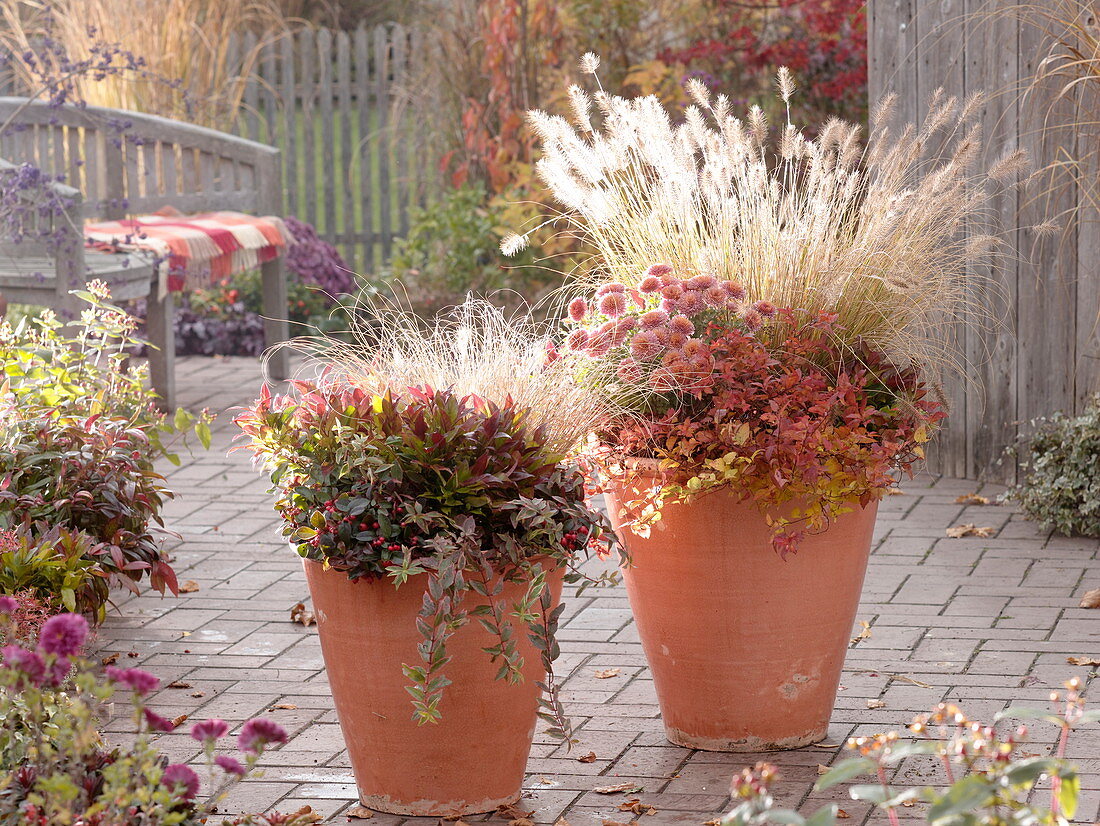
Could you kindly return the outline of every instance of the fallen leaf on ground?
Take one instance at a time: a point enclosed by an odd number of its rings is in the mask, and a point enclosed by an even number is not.
[[[932,688],[932,685],[905,675],[896,675],[889,675],[890,679],[904,682],[924,688]]]
[[[840,744],[820,743],[809,744],[811,748],[831,749],[840,748]]]
[[[887,705],[884,701],[877,699],[869,699],[866,703],[867,709],[874,709],[883,708]]]
[[[946,530],[946,535],[951,538],[959,538],[972,537],[987,538],[993,536],[997,530],[991,526],[979,527],[972,523],[966,523],[958,526],[951,527]]]
[[[534,812],[533,810],[529,811],[522,810],[513,804],[502,804],[496,808],[496,814],[509,821],[529,818]]]
[[[292,703],[279,703],[271,706],[270,710],[291,710],[296,709],[299,707]]]
[[[851,645],[856,645],[863,640],[870,638],[872,635],[869,623],[865,621],[860,621],[861,630],[858,635],[852,638],[850,642]]]
[[[294,605],[290,610],[290,621],[299,623],[307,627],[315,623],[315,617],[313,612],[307,610],[304,603],[300,602]]]
[[[722,819],[714,819],[705,822],[702,826],[722,826]]]
[[[894,496],[905,495],[905,491],[899,488],[895,487],[891,487],[886,489],[886,496]]]
[[[189,689],[193,687],[192,684],[186,682],[180,681],[175,681],[168,684],[166,688],[173,689]]]
[[[517,818],[509,821],[509,826],[534,826],[534,822],[528,818]]]
[[[183,714],[176,717],[171,721],[174,728],[182,725],[190,716],[186,714]]]
[[[179,587],[179,593],[191,593],[199,591],[200,587],[198,583],[192,580],[185,580]]]
[[[120,654],[118,653],[113,653],[101,659],[101,664],[105,666],[112,665],[118,661]]]
[[[1100,666],[1100,659],[1092,657],[1076,657],[1072,656],[1067,658],[1067,662],[1072,665],[1083,666]]]
[[[614,785],[593,788],[593,792],[600,794],[611,794],[629,792],[641,792],[643,789],[633,782],[627,782]]]
[[[1100,587],[1086,592],[1080,603],[1079,607],[1082,608],[1091,609],[1100,608]]]
[[[313,810],[311,806],[304,805],[292,815],[295,823],[311,824],[320,823],[323,819],[320,813]]]
[[[829,770],[829,767],[823,764],[818,764],[817,768],[817,772],[818,776],[826,774]]]
[[[969,493],[956,497],[955,504],[978,505],[987,505],[991,502],[989,498],[975,493]]]
[[[593,763],[598,758],[594,751],[590,751],[589,753],[580,756],[576,758],[577,761],[583,763]]]
[[[564,817],[559,817],[557,821],[555,821],[554,826],[572,826]]]
[[[632,820],[628,823],[607,819],[602,819],[602,826],[637,826],[637,821]]]
[[[190,696],[194,698],[200,698],[205,696],[205,692],[201,691],[195,691],[197,692],[193,692]]]
[[[906,800],[902,802],[902,806],[909,808],[913,807],[915,805],[915,801],[911,800]]]
[[[348,810],[345,814],[349,819],[368,819],[374,817],[374,812],[361,805],[357,805]]]
[[[843,809],[837,809],[837,818],[842,819],[848,819],[852,816]]]
[[[615,677],[621,673],[621,668],[608,668],[610,669],[596,670],[594,673],[595,678],[600,679],[607,679]]]
[[[657,812],[656,808],[649,804],[643,803],[639,798],[633,798],[623,802],[619,806],[619,811],[629,811],[636,815],[652,815]]]

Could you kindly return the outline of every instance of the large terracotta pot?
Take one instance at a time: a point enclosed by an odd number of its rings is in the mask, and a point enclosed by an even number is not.
[[[714,751],[756,751],[796,748],[825,739],[868,560],[877,502],[837,518],[824,533],[806,537],[797,552],[782,560],[773,549],[765,519],[751,503],[740,503],[730,490],[716,490],[688,504],[666,503],[660,520],[644,538],[621,528],[620,503],[644,496],[654,478],[640,469],[634,481],[606,492],[612,522],[632,557],[632,565],[624,570],[624,578],[643,649],[651,669],[668,739],[678,745]]]
[[[389,579],[351,582],[344,573],[323,569],[319,563],[304,559],[305,572],[312,597],[328,679],[363,806],[403,815],[444,816],[490,811],[518,800],[535,729],[539,682],[545,679],[540,657],[522,628],[516,628],[517,645],[525,660],[522,684],[494,680],[499,667],[481,650],[497,641],[474,619],[448,640],[447,651],[452,658],[444,671],[453,683],[444,689],[440,723],[419,725],[412,719],[413,710],[401,664],[421,664],[417,647],[421,640],[415,620],[423,600],[422,577],[414,577],[397,590]],[[547,574],[555,604],[560,600],[563,570]],[[501,596],[510,603],[522,595],[525,585],[506,582]],[[470,593],[467,608],[476,607],[479,597]]]

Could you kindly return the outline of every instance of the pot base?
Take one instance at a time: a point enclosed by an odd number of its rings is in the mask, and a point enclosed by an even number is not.
[[[802,736],[784,738],[775,742],[770,742],[763,738],[750,736],[735,739],[702,737],[694,736],[675,728],[666,726],[666,737],[673,744],[693,749],[716,752],[750,753],[796,749],[824,741],[827,737],[827,726]]]
[[[360,804],[367,808],[379,812],[407,816],[430,817],[450,817],[493,812],[499,807],[518,803],[522,792],[517,793],[499,798],[475,801],[461,800],[443,802],[428,800],[407,801],[395,800],[387,795],[360,795]]]

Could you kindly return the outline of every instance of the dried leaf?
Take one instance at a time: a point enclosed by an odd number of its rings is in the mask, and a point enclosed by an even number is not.
[[[910,808],[915,805],[915,801],[911,800],[906,800],[901,803],[902,807]]]
[[[818,764],[817,769],[817,774],[820,776],[826,774],[830,770],[829,767],[823,764]]]
[[[842,819],[848,819],[852,816],[843,809],[837,809],[837,818]]]
[[[200,588],[199,584],[192,580],[187,580],[180,584],[178,589],[180,593],[191,593],[198,592]]]
[[[711,819],[713,820],[706,821],[703,826],[722,826],[722,819]]]
[[[321,814],[313,810],[310,805],[303,806],[292,815],[293,821],[297,824],[313,824],[322,822],[323,818]]]
[[[1076,657],[1072,656],[1067,658],[1067,662],[1072,665],[1081,666],[1100,666],[1100,659],[1093,657],[1084,657],[1086,656]]]
[[[528,818],[517,818],[509,821],[509,826],[535,826],[534,822]]]
[[[643,791],[643,788],[632,782],[626,782],[615,785],[598,787],[593,789],[593,792],[606,795],[611,794],[629,792],[633,793]]]
[[[860,633],[851,639],[850,645],[854,646],[863,640],[871,638],[872,635],[869,623],[865,621],[860,621],[861,630]]]
[[[1079,605],[1080,608],[1093,609],[1100,608],[1100,587],[1086,592]]]
[[[651,815],[657,812],[656,808],[649,804],[644,803],[638,798],[633,798],[623,802],[619,806],[619,811],[628,811],[640,816],[645,815]]]
[[[178,727],[188,719],[190,715],[183,714],[176,717],[171,721],[174,728]]]
[[[979,527],[972,523],[966,523],[958,526],[951,527],[946,530],[946,535],[951,538],[963,538],[973,536],[973,537],[986,538],[993,536],[996,532],[996,528],[989,526]]]
[[[986,505],[990,504],[990,498],[974,493],[969,493],[957,497],[955,501],[956,504],[972,505]]]
[[[307,610],[304,603],[298,602],[290,609],[290,621],[299,623],[307,627],[315,623],[316,620],[313,612]]]
[[[180,681],[175,681],[168,684],[166,688],[173,689],[189,689],[193,687],[192,684],[186,682]]]
[[[621,672],[621,668],[608,668],[610,669],[596,670],[594,673],[595,678],[600,679],[609,679],[618,676]]]
[[[524,819],[528,819],[534,812],[533,810],[529,811],[522,810],[513,804],[503,804],[497,807],[496,814],[505,819],[511,821]]]
[[[867,709],[874,709],[883,708],[887,705],[884,701],[877,699],[869,699],[866,703]]]
[[[632,820],[628,823],[607,819],[602,819],[602,826],[637,826],[637,821]]]
[[[891,487],[886,489],[886,496],[895,496],[906,495],[902,489],[895,487]]]
[[[595,751],[591,751],[586,754],[580,756],[576,758],[577,761],[583,763],[593,763],[597,758]]]
[[[374,812],[361,805],[356,805],[347,811],[345,814],[349,819],[368,819],[374,817]]]
[[[296,709],[299,707],[292,703],[279,703],[271,706],[269,710],[291,710]]]
[[[116,663],[120,657],[120,653],[115,652],[101,659],[101,664],[104,666],[112,665]]]
[[[194,698],[200,698],[205,696],[205,692],[201,691],[196,691],[190,694],[190,696]]]
[[[559,817],[557,821],[555,821],[554,826],[571,826],[568,820],[563,817]]]

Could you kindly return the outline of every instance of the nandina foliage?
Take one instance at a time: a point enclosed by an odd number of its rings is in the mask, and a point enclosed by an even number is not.
[[[417,623],[426,640],[420,647],[424,666],[406,667],[418,720],[437,721],[447,659],[444,644],[451,633],[474,617],[500,639],[489,655],[502,662],[498,677],[518,682],[523,664],[498,586],[500,579],[529,583],[525,597],[512,607],[535,641],[550,675],[549,716],[560,736],[567,736],[549,665],[558,653],[553,637],[559,610],[553,607],[542,564],[570,565],[590,547],[603,551],[605,519],[585,506],[584,476],[548,449],[543,429],[527,427],[525,410],[509,400],[499,406],[482,398],[424,386],[378,393],[347,383],[298,381],[293,396],[272,396],[265,387],[259,401],[236,418],[253,451],[270,471],[285,532],[303,556],[347,573],[351,579],[389,577],[400,587],[421,573],[416,585],[426,588],[425,607]],[[470,591],[477,596],[474,608],[466,607]]]
[[[579,381],[603,382],[606,395],[623,411],[602,433],[592,456],[606,478],[630,476],[629,458],[657,459],[667,475],[655,499],[627,503],[629,519],[639,531],[659,516],[662,502],[688,500],[724,487],[755,503],[773,524],[775,549],[786,556],[807,532],[824,529],[835,516],[880,497],[895,483],[894,472],[909,471],[922,454],[932,428],[945,414],[913,367],[899,368],[868,347],[841,346],[845,338],[833,313],[810,314],[761,302],[747,303],[742,287],[704,274],[679,279],[668,265],[656,265],[633,287],[612,282],[597,290],[591,302],[577,298],[569,306],[571,331],[561,357],[575,359]]]

